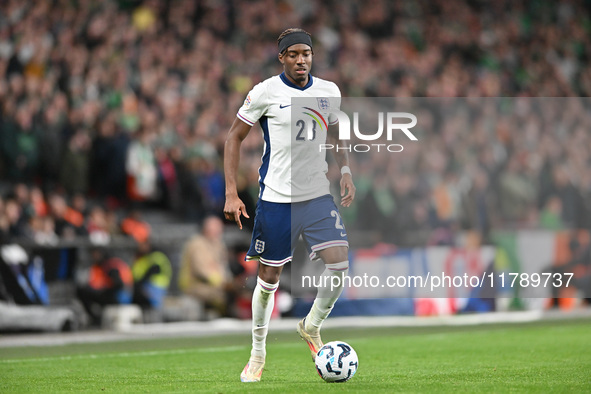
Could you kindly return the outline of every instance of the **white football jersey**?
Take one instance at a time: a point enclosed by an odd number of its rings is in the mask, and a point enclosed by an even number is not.
[[[337,117],[329,111],[340,107],[340,91],[334,83],[310,76],[308,84],[303,88],[293,84],[283,73],[265,80],[252,88],[237,115],[239,119],[251,126],[258,121],[261,125],[264,142],[264,150],[259,170],[260,198],[266,201],[284,203],[306,201],[329,193],[329,182],[326,176],[328,168],[325,149],[319,149],[320,144],[325,144],[328,125],[332,125],[338,122]],[[292,98],[308,98],[303,106],[292,107]]]

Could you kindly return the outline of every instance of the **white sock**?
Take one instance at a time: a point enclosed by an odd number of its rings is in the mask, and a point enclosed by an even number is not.
[[[340,296],[343,290],[344,284],[343,278],[348,275],[349,260],[333,264],[327,264],[325,270],[322,274],[322,283],[326,283],[326,287],[320,288],[310,311],[306,317],[305,322],[305,329],[310,333],[315,334],[319,332],[322,324],[326,319],[330,313],[334,305]],[[339,280],[333,278],[338,276]]]
[[[257,286],[255,287],[252,299],[252,345],[251,356],[259,356],[264,358],[266,355],[266,351],[265,347],[268,330],[268,326],[274,306],[274,294],[278,287],[279,283],[273,284],[267,283],[257,276]]]

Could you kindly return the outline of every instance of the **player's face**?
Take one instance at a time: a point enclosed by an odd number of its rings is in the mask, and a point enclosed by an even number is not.
[[[311,68],[313,55],[310,46],[303,44],[296,44],[289,47],[285,53],[286,54],[279,54],[279,60],[283,65],[286,76],[294,83],[299,86],[305,86],[308,81],[309,73]]]

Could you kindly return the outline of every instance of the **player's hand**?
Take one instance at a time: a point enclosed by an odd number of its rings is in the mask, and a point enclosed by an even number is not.
[[[344,207],[349,207],[353,201],[355,196],[356,188],[353,183],[351,174],[345,173],[347,174],[342,175],[340,182],[341,194],[342,199],[341,200],[341,205]]]
[[[246,211],[245,206],[241,199],[237,196],[233,196],[231,197],[227,197],[224,208],[224,214],[226,219],[236,222],[240,229],[242,229],[242,225],[241,223],[240,216],[243,215],[247,218],[250,218]]]

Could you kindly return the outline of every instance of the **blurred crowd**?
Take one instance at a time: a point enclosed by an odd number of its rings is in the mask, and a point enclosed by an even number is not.
[[[588,97],[591,93],[591,27],[589,2],[581,0],[559,1],[395,1],[259,1],[69,0],[33,1],[5,0],[0,2],[0,175],[11,189],[0,198],[0,233],[35,232],[34,238],[50,238],[100,225],[108,231],[121,231],[112,212],[120,207],[154,206],[180,213],[184,220],[200,222],[209,214],[220,215],[225,198],[221,159],[226,134],[247,92],[254,84],[281,71],[277,57],[276,38],[286,27],[301,26],[312,34],[314,41],[314,75],[336,82],[345,97]],[[518,129],[499,121],[494,125],[462,119],[425,129],[420,146],[369,161],[354,155],[353,166],[361,185],[357,206],[351,217],[366,209],[377,213],[387,234],[397,237],[406,229],[479,229],[485,236],[492,226],[504,227],[591,228],[589,210],[591,181],[589,121],[578,116],[579,122],[542,124],[535,119]],[[262,140],[259,133],[251,133],[245,143],[238,188],[251,213],[256,200]],[[85,200],[96,202],[91,209],[82,207]],[[446,232],[433,242],[446,242]]]
[[[16,183],[0,200],[0,244],[11,240],[20,241],[31,241],[43,245],[57,245],[60,240],[73,240],[80,236],[89,238],[92,243],[104,245],[117,236],[128,236],[136,242],[141,243],[148,241],[152,230],[150,224],[144,220],[140,209],[133,208],[126,210],[122,210],[111,208],[90,200],[83,193],[75,193],[71,198],[57,191],[51,192],[46,198],[40,186],[29,186],[25,183]]]

